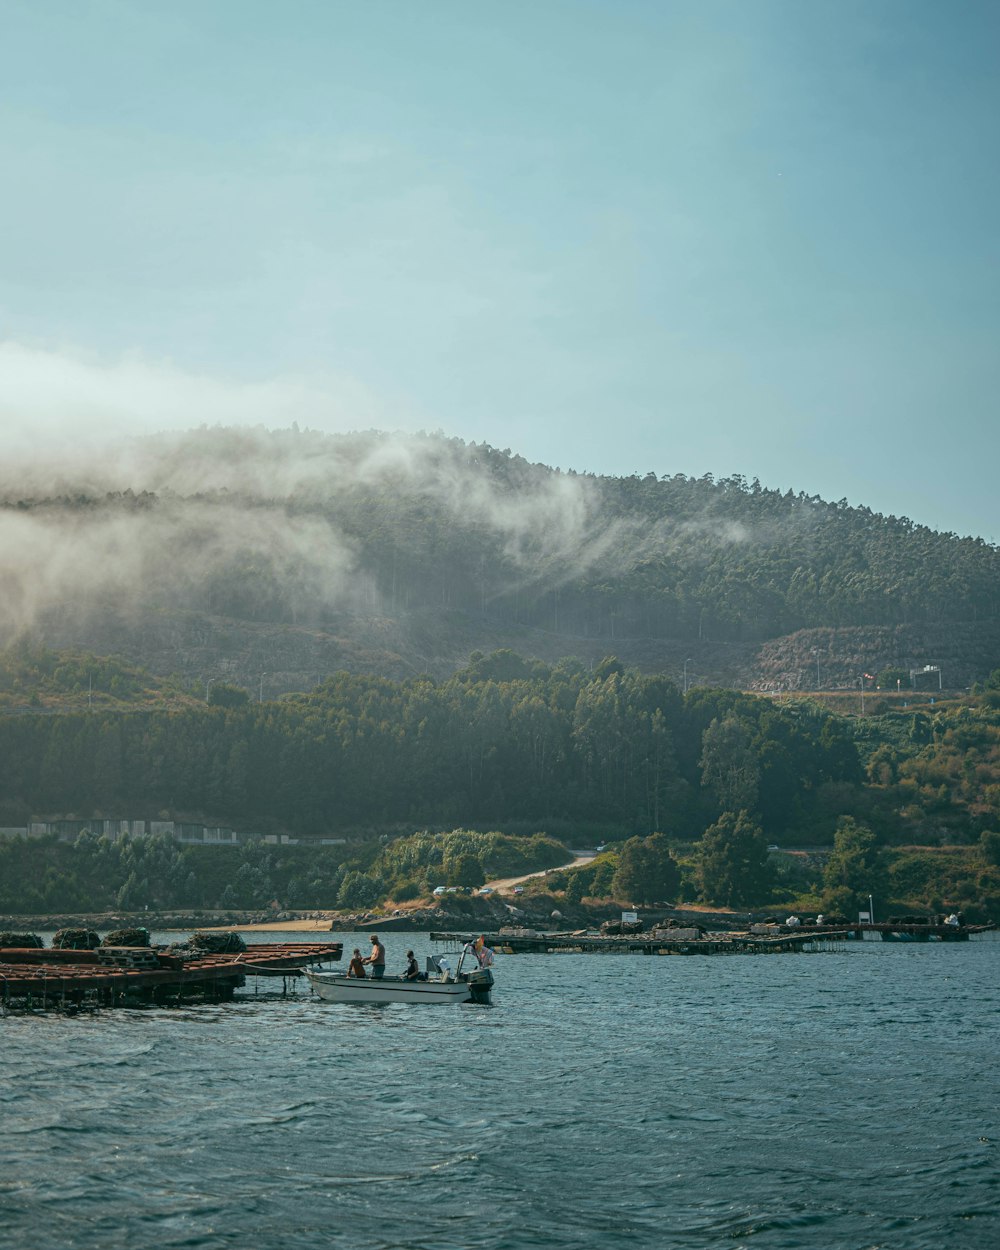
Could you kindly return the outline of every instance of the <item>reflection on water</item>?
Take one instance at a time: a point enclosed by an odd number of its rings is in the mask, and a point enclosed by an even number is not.
[[[1000,944],[858,947],[840,953],[777,957],[657,958],[566,955],[499,957],[493,1007],[344,1006],[323,1003],[303,990],[282,999],[279,981],[252,982],[233,1005],[1,1019],[0,1237],[17,1246],[112,1250],[134,1246],[419,1248],[702,1247],[984,1248],[999,1245],[997,1040]],[[420,960],[432,949],[426,938],[405,934],[388,938],[390,972],[412,947]]]

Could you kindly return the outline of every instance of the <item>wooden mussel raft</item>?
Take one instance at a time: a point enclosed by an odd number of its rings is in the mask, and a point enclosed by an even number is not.
[[[4,1010],[61,1010],[71,1014],[87,1008],[175,1004],[195,999],[227,1002],[249,977],[298,977],[305,967],[340,960],[343,951],[341,942],[260,944],[245,947],[236,934],[230,950],[205,950],[196,943],[167,948],[143,946],[105,946],[87,949],[40,949],[34,946],[0,948],[0,1007]],[[214,938],[228,935],[195,935]]]
[[[551,932],[511,926],[484,935],[486,943],[502,953],[565,953],[671,955],[700,955],[796,953],[839,949],[846,942],[854,940],[907,940],[961,942],[995,928],[992,924],[964,926],[960,929],[947,925],[923,925],[915,938],[900,938],[900,932],[912,931],[912,926],[868,923],[832,926],[805,925],[791,928],[776,923],[755,925],[748,931],[707,932],[699,926],[655,928],[647,932],[620,934],[597,933],[589,930]],[[431,941],[452,945],[469,942],[470,934],[431,932]]]

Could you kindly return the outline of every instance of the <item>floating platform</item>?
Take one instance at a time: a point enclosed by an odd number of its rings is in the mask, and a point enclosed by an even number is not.
[[[696,938],[673,939],[644,933],[625,936],[607,936],[585,932],[538,933],[531,935],[484,934],[487,946],[504,953],[561,953],[671,955],[763,954],[826,948],[824,943],[839,943],[855,935],[845,930],[812,930],[806,932],[796,931],[774,936],[743,933],[715,933]],[[450,945],[463,945],[478,938],[479,934],[431,933],[431,940]]]
[[[130,947],[100,948],[91,951],[24,948],[0,948],[0,1006],[6,1009],[61,1009],[71,1013],[87,1007],[108,1007],[179,1003],[194,998],[227,1001],[248,977],[298,977],[304,967],[341,960],[343,943],[297,943],[257,944],[235,954],[201,954],[187,959],[157,948]]]
[[[834,927],[803,926],[791,928],[776,926],[769,932],[734,931],[709,933],[698,936],[672,936],[669,929],[623,936],[602,935],[588,931],[556,932],[487,933],[483,935],[488,946],[505,953],[596,953],[603,954],[688,955],[759,954],[811,952],[838,949],[844,942],[856,940],[968,942],[970,936],[994,929],[992,925],[977,926],[860,924]],[[434,942],[460,946],[477,939],[480,934],[432,932],[430,936]]]

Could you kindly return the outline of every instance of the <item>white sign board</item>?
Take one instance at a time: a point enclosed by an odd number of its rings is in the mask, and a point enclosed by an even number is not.
[[[859,923],[870,923],[870,913],[866,911],[860,911],[859,914]]]
[[[638,920],[638,913],[634,911],[623,911],[621,914],[622,923],[636,923]]]

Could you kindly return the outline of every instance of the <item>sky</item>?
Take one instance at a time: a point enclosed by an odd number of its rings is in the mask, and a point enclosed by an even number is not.
[[[1000,74],[1000,5],[986,0],[482,0],[0,0],[0,455],[44,461],[49,451],[156,430],[218,424],[440,431],[576,471],[758,477],[763,485],[860,504],[940,529],[1000,541],[997,484],[1000,371]]]

